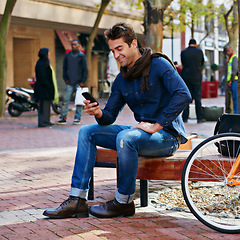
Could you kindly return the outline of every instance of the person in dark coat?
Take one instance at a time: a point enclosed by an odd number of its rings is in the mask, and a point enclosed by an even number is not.
[[[35,99],[39,102],[38,115],[38,127],[45,127],[53,125],[50,121],[50,109],[51,103],[54,98],[54,88],[52,76],[52,71],[50,66],[49,55],[50,57],[50,52],[48,48],[41,48],[38,53],[39,59],[36,64],[35,69],[36,81],[34,87],[34,95]]]
[[[190,39],[189,44],[189,45],[186,49],[181,52],[181,60],[183,68],[182,67],[181,75],[187,86],[188,87],[192,97],[195,101],[195,107],[196,111],[197,121],[199,123],[205,122],[201,101],[202,89],[202,73],[204,62],[204,58],[203,53],[201,49],[197,47],[196,40],[194,39]],[[189,105],[188,105],[183,112],[183,121],[186,122],[188,121],[189,113]]]

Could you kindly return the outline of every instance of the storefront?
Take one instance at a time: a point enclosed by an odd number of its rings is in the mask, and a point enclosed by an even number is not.
[[[62,69],[63,59],[66,52],[71,50],[69,46],[72,38],[76,36],[82,41],[83,51],[86,46],[87,37],[90,33],[94,24],[98,11],[95,1],[70,0],[68,1],[44,0],[18,0],[15,6],[12,14],[11,23],[7,39],[6,49],[7,59],[7,75],[6,86],[17,86],[29,88],[28,79],[34,76],[36,62],[38,59],[38,52],[40,48],[46,47],[50,49],[51,55],[51,64],[56,73],[60,95],[64,88],[64,83],[62,77]],[[95,78],[94,82],[105,79],[108,50],[103,35],[104,30],[110,28],[114,23],[121,22],[131,23],[138,35],[143,35],[142,20],[142,12],[135,10],[130,11],[128,6],[123,7],[123,3],[117,3],[109,8],[108,12],[104,13],[100,22],[96,39],[94,43],[92,54],[92,70],[91,75]],[[64,42],[60,36],[59,31],[67,35],[74,32],[75,36],[68,36],[68,42]],[[4,11],[6,0],[0,1],[0,18]]]

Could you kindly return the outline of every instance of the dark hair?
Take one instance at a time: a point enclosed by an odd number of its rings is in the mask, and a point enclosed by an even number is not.
[[[189,45],[192,44],[196,44],[196,40],[194,39],[190,39],[189,41]]]
[[[232,49],[233,48],[229,45],[225,45],[227,46],[224,46],[224,49],[225,51],[230,48]]]
[[[44,61],[47,67],[49,64],[50,64],[48,56],[49,50],[48,48],[41,48],[38,53],[39,59],[40,61]]]
[[[47,59],[48,57],[49,49],[47,48],[41,48],[38,53],[38,57],[41,59]]]
[[[73,39],[72,42],[75,41],[79,42],[77,43],[80,44],[80,41],[77,39]]]
[[[131,25],[125,23],[121,23],[121,22],[116,24],[111,28],[110,28],[107,30],[105,30],[104,34],[108,41],[109,40],[114,40],[123,37],[124,41],[130,46],[132,42],[134,39],[137,40],[137,36]]]

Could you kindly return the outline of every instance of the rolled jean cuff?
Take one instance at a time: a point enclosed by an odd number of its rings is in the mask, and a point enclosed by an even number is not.
[[[77,189],[79,188],[71,188],[70,192],[70,196],[80,197],[81,198],[87,200],[88,192],[87,190]]]
[[[120,193],[117,191],[115,197],[118,202],[122,204],[127,204],[132,202],[134,198],[134,194],[130,195],[124,195]]]

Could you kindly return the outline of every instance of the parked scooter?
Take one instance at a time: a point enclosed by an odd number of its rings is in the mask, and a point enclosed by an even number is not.
[[[8,97],[7,98],[6,103],[10,102],[8,106],[8,111],[11,116],[16,117],[20,116],[23,112],[32,111],[39,108],[38,107],[38,103],[33,98],[34,93],[33,86],[34,88],[35,79],[34,78],[30,78],[29,80],[28,78],[29,83],[32,88],[33,89],[29,89],[18,87],[10,87],[6,88],[6,93]],[[60,108],[61,108],[60,104],[52,104],[52,108],[53,110],[56,114],[60,114]]]

